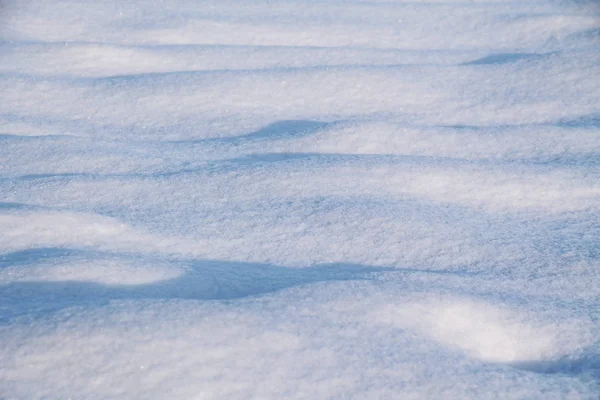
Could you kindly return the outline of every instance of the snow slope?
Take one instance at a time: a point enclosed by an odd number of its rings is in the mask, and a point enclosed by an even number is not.
[[[587,0],[434,0],[430,1],[340,0],[222,0],[116,1],[6,0],[0,6],[0,399],[598,399],[600,388],[600,5]]]

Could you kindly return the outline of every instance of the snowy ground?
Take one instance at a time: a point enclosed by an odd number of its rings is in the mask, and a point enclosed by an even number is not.
[[[308,0],[107,1],[7,0],[0,7],[0,399],[16,399],[598,399],[600,385],[600,4],[583,0],[496,1]]]

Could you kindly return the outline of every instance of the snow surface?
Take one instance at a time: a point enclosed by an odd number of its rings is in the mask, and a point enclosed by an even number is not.
[[[6,0],[0,4],[0,399],[599,399],[600,390],[600,4],[583,0],[412,0],[208,0],[130,1]]]

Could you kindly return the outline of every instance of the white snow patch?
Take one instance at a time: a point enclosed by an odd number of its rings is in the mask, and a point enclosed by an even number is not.
[[[503,363],[518,363],[558,359],[592,343],[594,339],[590,334],[590,327],[576,320],[566,321],[544,320],[535,314],[474,300],[448,297],[438,297],[419,302],[414,302],[393,307],[391,306],[378,314],[382,321],[414,329],[431,337],[442,344],[460,349],[472,356],[485,361]]]
[[[0,241],[0,247],[5,253],[30,248],[48,248],[83,247],[107,250],[126,251],[136,249],[151,251],[165,252],[171,249],[181,249],[192,243],[186,243],[177,238],[161,237],[147,232],[139,231],[113,218],[90,214],[47,211],[23,212],[0,215],[0,225],[4,233]]]

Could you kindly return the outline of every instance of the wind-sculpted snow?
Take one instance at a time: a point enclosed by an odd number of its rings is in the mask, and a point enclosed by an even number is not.
[[[0,6],[0,399],[597,399],[600,392],[600,28],[600,9],[595,1],[309,1],[305,0],[125,1],[12,0]]]

